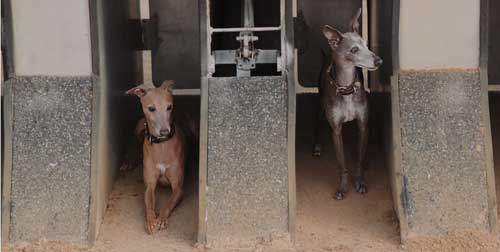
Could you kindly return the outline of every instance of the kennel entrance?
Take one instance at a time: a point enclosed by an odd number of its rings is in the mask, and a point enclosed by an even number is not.
[[[332,246],[337,250],[342,250],[334,244],[345,244],[345,249],[364,250],[364,246],[376,240],[380,243],[377,249],[381,251],[390,250],[399,244],[398,220],[394,208],[390,172],[391,135],[389,78],[392,73],[390,35],[392,1],[317,1],[297,0],[295,40],[296,53],[295,57],[297,72],[295,81],[297,90],[296,162],[297,200],[297,225],[301,227],[297,232],[297,237],[311,237],[312,243],[327,247]],[[317,90],[319,76],[322,65],[329,57],[329,46],[321,30],[322,25],[328,24],[342,32],[350,32],[349,22],[360,7],[363,13],[359,19],[361,36],[369,41],[369,48],[384,60],[384,64],[375,72],[364,73],[365,83],[370,89],[369,99],[370,105],[369,138],[366,175],[368,190],[368,194],[360,195],[355,191],[352,178],[350,181],[350,188],[345,199],[340,201],[333,199],[338,184],[340,171],[335,156],[331,133],[325,132],[321,141],[323,147],[321,157],[313,157],[313,144],[319,106]],[[357,126],[355,122],[343,125],[344,148],[347,165],[352,176],[355,169],[355,160],[358,150]],[[358,245],[351,244],[353,234],[355,234]],[[326,122],[322,130],[329,131],[330,127]]]

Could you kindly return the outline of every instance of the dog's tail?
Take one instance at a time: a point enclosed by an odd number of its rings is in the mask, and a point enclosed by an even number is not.
[[[326,53],[324,50],[320,50],[321,52],[321,65],[320,72],[318,76],[318,91],[322,92],[321,91],[321,83],[324,77],[323,74],[324,74],[329,62],[328,63],[328,58]]]
[[[330,63],[328,60],[328,56],[325,50],[321,50],[321,66],[320,71],[318,77],[318,89],[322,88],[321,87],[321,82],[322,82],[324,77],[326,77],[322,75],[325,74],[326,69]]]

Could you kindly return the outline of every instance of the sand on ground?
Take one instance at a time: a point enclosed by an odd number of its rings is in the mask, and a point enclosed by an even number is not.
[[[398,221],[394,212],[387,164],[383,157],[387,155],[377,142],[371,143],[368,153],[369,164],[367,172],[368,194],[360,195],[351,190],[344,201],[337,201],[332,198],[338,179],[338,171],[331,143],[325,146],[322,157],[316,158],[311,156],[312,136],[309,121],[313,119],[308,107],[301,107],[299,99],[296,154],[297,195],[296,240],[294,246],[287,242],[270,240],[262,240],[243,248],[207,248],[196,244],[198,217],[196,176],[192,176],[187,179],[184,199],[170,217],[168,228],[153,235],[148,235],[144,228],[143,185],[141,179],[141,170],[138,169],[120,174],[111,193],[107,211],[100,229],[96,245],[89,250],[67,242],[43,241],[13,246],[13,251],[33,252],[58,251],[125,252],[176,251],[181,252],[204,251],[269,251],[296,252],[309,251],[366,252],[370,251],[381,252],[403,251],[416,252],[500,252],[500,247],[494,237],[472,231],[458,232],[446,235],[414,240],[404,246],[400,245]],[[492,119],[494,142],[500,143],[500,106],[496,117],[492,111]],[[500,145],[495,143],[495,159],[497,166],[497,181],[500,182]],[[170,191],[165,188],[160,188],[157,193],[160,205],[164,204]],[[347,152],[352,152],[352,146],[347,146]],[[500,186],[497,186],[497,194],[500,198]],[[351,129],[345,134],[352,134],[356,131]],[[352,154],[348,159],[353,160]]]

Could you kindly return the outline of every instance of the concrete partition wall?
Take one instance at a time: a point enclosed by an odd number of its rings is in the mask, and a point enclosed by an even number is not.
[[[492,163],[491,142],[484,64],[480,57],[480,45],[484,45],[484,41],[480,37],[480,0],[445,0],[441,1],[425,0],[421,1],[401,0],[399,18],[399,74],[393,81],[393,113],[397,114],[393,122],[400,126],[395,137],[395,148],[400,162],[396,178],[397,182],[396,191],[403,240],[416,237],[441,234],[451,231],[470,229],[489,232],[497,232],[497,216]]]
[[[295,226],[295,94],[293,79],[293,44],[292,7],[290,0],[281,0],[281,25],[279,29],[281,33],[280,54],[281,73],[277,76],[213,77],[212,44],[209,6],[214,2],[206,0],[200,1],[201,57],[202,66],[201,91],[199,202],[198,241],[212,245],[237,246],[242,243],[253,243],[262,240],[277,239],[292,240]]]
[[[208,131],[206,193],[206,209],[207,241],[218,241],[228,239],[244,240],[274,236],[279,237],[288,234],[288,176],[287,121],[288,89],[286,79],[280,76],[275,77],[227,78],[210,78],[208,82]]]
[[[111,192],[120,164],[123,160],[137,121],[142,114],[139,101],[135,96],[125,96],[125,91],[142,82],[142,66],[141,51],[138,51],[136,41],[141,36],[139,28],[139,0],[109,0],[103,1],[91,0],[91,16],[94,64],[94,85],[92,144],[91,201],[89,221],[89,242],[93,242],[97,237],[100,225],[104,217],[108,202],[108,197]]]
[[[9,5],[12,16],[12,28],[14,75],[5,85],[5,156],[3,170],[2,233],[4,242],[32,241],[42,239],[71,241],[84,244],[93,242],[106,209],[107,198],[127,142],[126,136],[133,130],[133,120],[139,109],[135,96],[128,98],[123,95],[126,90],[141,81],[140,56],[135,52],[139,13],[137,0],[122,1],[54,0],[49,1],[11,0]]]
[[[12,134],[5,137],[7,154],[3,169],[2,233],[5,241],[30,241],[44,238],[69,240],[81,242],[87,240],[89,223],[91,142],[93,83],[92,76],[90,27],[89,22],[89,2],[85,0],[70,1],[60,0],[44,1],[16,0],[10,2],[12,18],[13,57],[15,76],[6,83],[5,106],[7,132]]]

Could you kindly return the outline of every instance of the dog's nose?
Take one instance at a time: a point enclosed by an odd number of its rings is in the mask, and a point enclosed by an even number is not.
[[[380,57],[376,57],[376,59],[374,61],[375,66],[378,67],[382,65],[383,61]]]
[[[165,129],[161,130],[160,131],[160,135],[165,136],[169,135],[170,131],[171,130]]]

